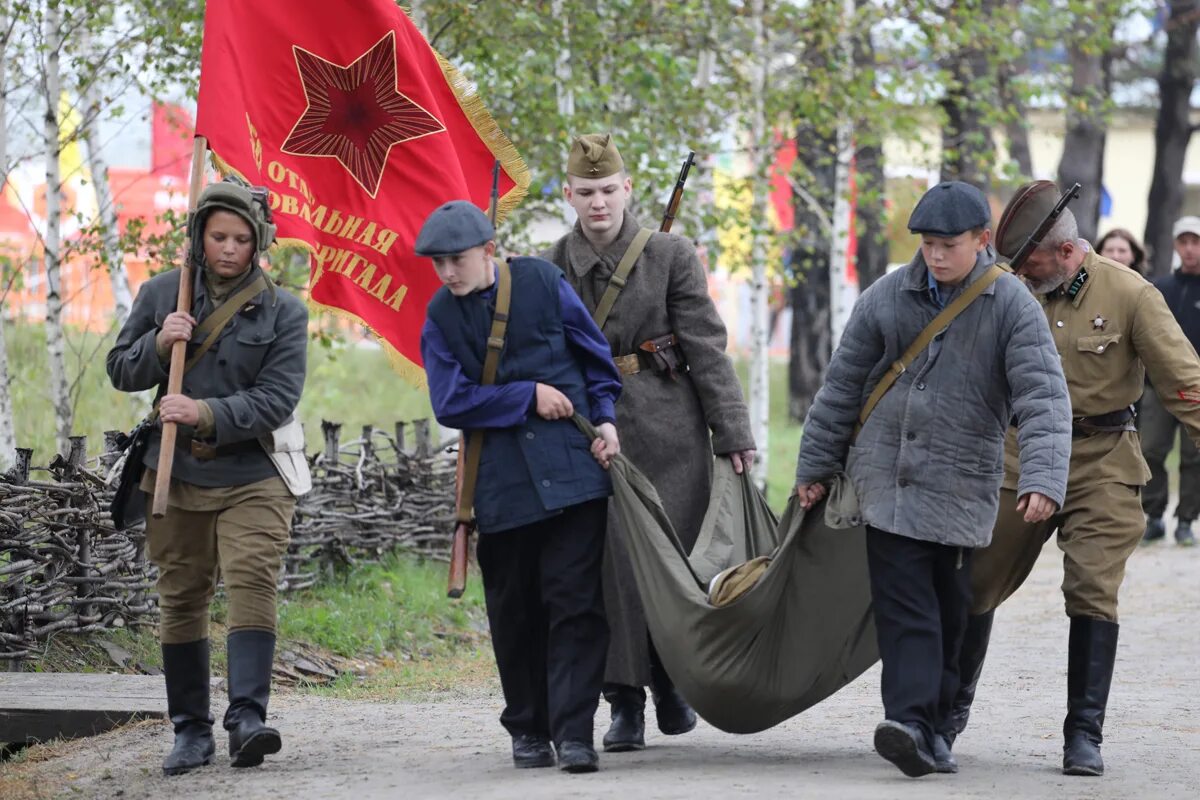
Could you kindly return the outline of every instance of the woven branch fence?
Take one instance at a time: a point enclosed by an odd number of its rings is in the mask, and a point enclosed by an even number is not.
[[[153,623],[157,619],[156,570],[146,559],[142,526],[117,532],[108,510],[119,469],[120,454],[115,450],[116,432],[108,432],[103,454],[88,460],[86,437],[73,437],[69,454],[56,456],[46,468],[31,467],[32,450],[19,447],[16,466],[0,476],[0,661],[18,662],[36,653],[43,642],[56,633],[81,633]],[[445,447],[433,445],[431,422],[422,419],[409,424],[397,421],[392,434],[366,425],[357,440],[340,443],[340,424],[323,422],[324,449],[309,456],[314,488],[296,506],[289,548],[278,580],[281,592],[311,587],[323,575],[343,566],[376,561],[395,550],[408,550],[433,559],[448,560],[454,517],[455,462]],[[406,433],[411,427],[413,447],[406,446]]]

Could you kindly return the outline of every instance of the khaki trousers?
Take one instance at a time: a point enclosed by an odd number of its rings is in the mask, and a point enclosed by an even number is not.
[[[155,520],[147,507],[146,535],[149,558],[159,568],[158,587],[161,613],[160,636],[163,644],[180,644],[208,638],[209,608],[219,579],[223,576],[228,600],[229,630],[254,629],[275,632],[276,622],[276,589],[282,558],[288,546],[295,501],[279,477],[247,485],[215,489],[172,484],[171,501],[163,518]],[[175,505],[177,498],[188,508]]]
[[[972,615],[982,614],[994,609],[1015,592],[1029,575],[1046,540],[1057,530],[1058,544],[1064,555],[1064,576],[1062,585],[1067,617],[1088,617],[1117,622],[1117,593],[1124,577],[1126,561],[1139,544],[1145,525],[1140,499],[1140,487],[1110,482],[1069,487],[1062,511],[1043,523],[1027,524],[1016,509],[1017,493],[1007,489],[1001,491],[1000,508],[991,544],[975,552],[972,562]]]

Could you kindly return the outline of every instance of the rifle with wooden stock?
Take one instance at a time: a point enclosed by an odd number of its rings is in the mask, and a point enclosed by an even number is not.
[[[665,213],[660,226],[660,232],[670,232],[681,202],[683,191],[691,167],[694,163],[695,152],[690,150],[683,164],[675,185],[667,204]]]
[[[473,511],[473,498],[467,498],[467,502],[464,506],[464,485],[466,477],[466,436],[459,435],[456,471],[456,521],[451,550],[447,590],[447,596],[452,599],[460,598],[465,590],[468,562],[469,540],[475,526]],[[499,195],[500,162],[497,158],[494,162],[489,214],[493,227],[495,227]],[[472,474],[469,489],[474,494],[474,477]]]
[[[1082,186],[1077,181],[1071,188],[1062,193],[1056,204],[1038,226],[1030,235],[1010,261],[1009,266],[1013,272],[1017,272],[1035,249],[1040,245],[1044,237],[1053,227],[1071,200],[1079,196]]]

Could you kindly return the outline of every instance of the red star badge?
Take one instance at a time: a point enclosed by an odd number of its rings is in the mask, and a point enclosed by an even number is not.
[[[375,197],[391,148],[397,144],[446,130],[440,121],[397,90],[397,69],[394,31],[389,33],[352,63],[342,67],[297,46],[293,49],[308,106],[284,142],[281,150],[289,154],[336,158],[371,197]]]

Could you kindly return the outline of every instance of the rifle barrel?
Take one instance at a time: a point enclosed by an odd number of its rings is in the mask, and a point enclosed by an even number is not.
[[[690,151],[685,159],[667,205],[660,227],[660,232],[669,232],[676,216],[690,169],[694,162],[695,151]]]

